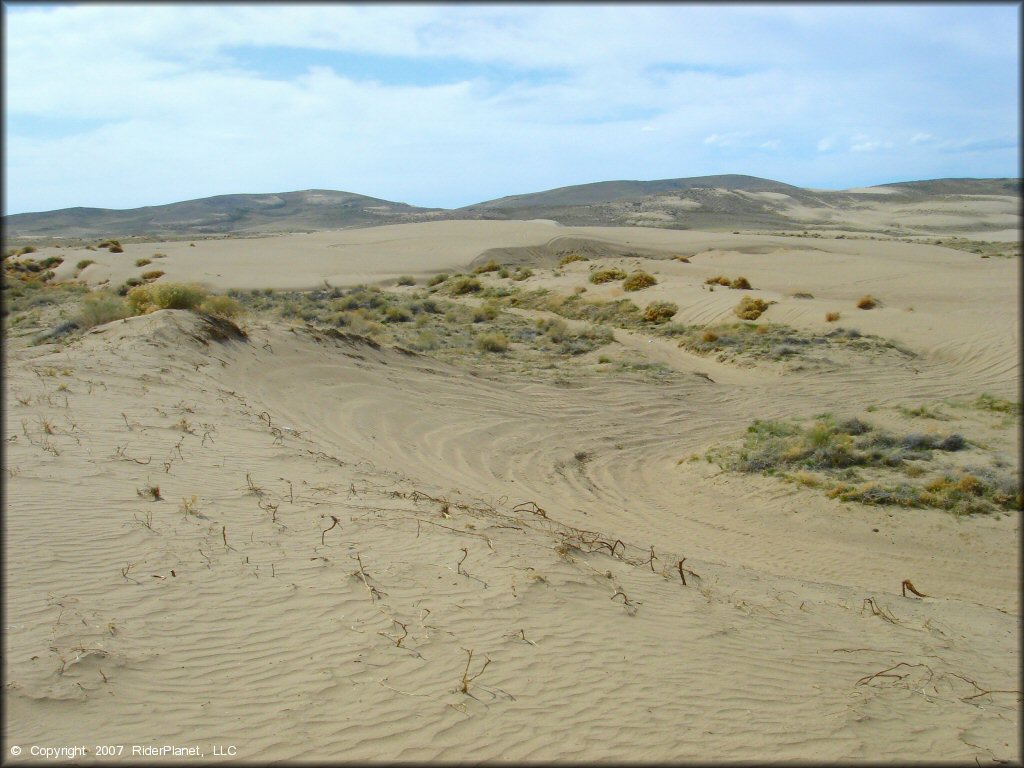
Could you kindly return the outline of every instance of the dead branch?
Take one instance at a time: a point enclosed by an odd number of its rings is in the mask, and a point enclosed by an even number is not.
[[[327,532],[328,532],[338,525],[340,522],[338,518],[332,515],[331,516],[333,522],[331,526],[327,529],[322,532],[322,545],[326,544],[325,543],[325,536]]]
[[[902,596],[906,598],[908,590],[915,595],[922,598],[927,596],[916,589],[910,580],[904,579],[901,584],[902,590]]]

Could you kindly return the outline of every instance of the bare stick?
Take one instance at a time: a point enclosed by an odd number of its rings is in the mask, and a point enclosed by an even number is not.
[[[457,565],[457,571],[460,575],[462,573],[461,569],[461,565],[465,560],[468,556],[468,548],[462,548],[461,551],[463,551],[464,555]]]
[[[338,525],[340,521],[337,517],[331,515],[332,520],[334,521],[330,527],[322,532],[322,545],[326,544],[325,543],[325,536],[327,532],[328,532]]]
[[[656,572],[653,565],[653,559],[658,559],[655,553],[653,545],[651,545],[650,550],[650,559],[647,561],[650,565],[652,572]]]
[[[908,590],[915,595],[922,598],[927,596],[916,589],[910,580],[903,580],[901,585],[902,589],[902,596],[906,598]]]
[[[485,663],[477,673],[471,677],[468,677],[468,673],[473,655],[473,650],[462,649],[468,653],[467,665],[462,678],[462,682],[460,690],[463,694],[468,694],[469,684],[470,683],[482,674],[491,661],[487,656]]]
[[[678,561],[677,566],[678,571],[683,585],[687,587],[687,585],[684,573],[683,563],[686,558],[683,558]]]

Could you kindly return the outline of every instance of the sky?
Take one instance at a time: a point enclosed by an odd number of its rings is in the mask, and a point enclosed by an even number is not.
[[[900,181],[957,177],[1016,177],[1020,175],[1020,6],[1016,4],[434,4],[49,4],[4,2],[4,214],[75,207],[131,208],[223,194],[335,189],[426,207],[458,207],[503,196],[606,180],[675,178],[730,173],[747,174],[812,188],[841,189]]]

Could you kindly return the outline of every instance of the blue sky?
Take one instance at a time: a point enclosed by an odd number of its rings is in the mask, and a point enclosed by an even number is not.
[[[1019,176],[1019,6],[1014,4],[759,4],[436,4],[113,4],[55,5],[7,3],[5,15],[5,214],[80,206],[129,208],[222,194],[332,188],[424,206],[455,207],[503,196],[611,179],[660,179],[741,172],[807,187],[839,189],[910,179]]]

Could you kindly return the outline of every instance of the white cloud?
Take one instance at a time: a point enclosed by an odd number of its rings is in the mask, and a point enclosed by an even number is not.
[[[928,133],[920,132],[914,135],[910,140],[910,144],[917,144],[934,140],[935,138],[932,134]]]

